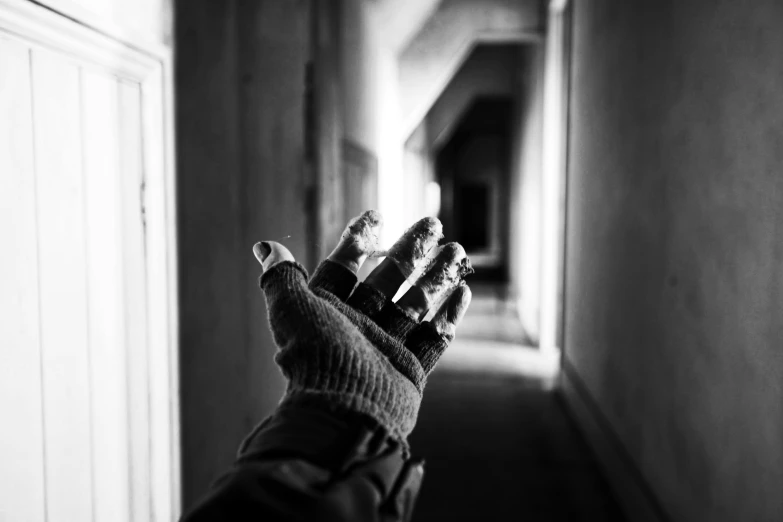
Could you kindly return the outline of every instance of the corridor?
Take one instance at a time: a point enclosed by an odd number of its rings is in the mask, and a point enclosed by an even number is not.
[[[357,276],[363,279],[413,223],[426,217],[440,220],[443,239],[461,244],[475,271],[467,280],[475,296],[452,344],[418,392],[435,353],[418,342],[395,347],[383,375],[352,368],[339,383],[362,381],[364,394],[345,409],[381,418],[406,417],[390,431],[406,439],[427,470],[412,522],[507,521],[782,522],[783,518],[783,87],[783,0],[163,0],[0,0],[0,335],[0,409],[6,429],[0,439],[0,521],[178,522],[237,459],[237,448],[254,426],[274,413],[293,386],[281,368],[253,245],[277,240],[312,274],[339,241],[348,221],[371,208],[383,217],[370,258]],[[342,397],[319,379],[334,374],[318,369],[305,392],[326,395],[329,408]],[[402,383],[406,394],[387,393],[366,375]]]
[[[411,441],[414,453],[425,459],[425,481],[418,502],[414,522],[453,522],[530,520],[535,521],[594,521],[617,522],[625,520],[606,485],[589,450],[572,423],[555,389],[559,362],[557,355],[548,356],[517,343],[522,330],[514,312],[498,295],[494,288],[471,285],[474,289],[474,299],[455,340],[429,379],[417,427]]]

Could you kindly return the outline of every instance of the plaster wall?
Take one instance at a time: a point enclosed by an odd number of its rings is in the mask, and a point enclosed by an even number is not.
[[[342,161],[345,121],[343,75],[341,55],[342,15],[340,3],[310,1],[313,14],[311,19],[312,25],[311,98],[308,110],[311,118],[305,131],[309,139],[312,172],[314,179],[313,192],[308,194],[317,216],[313,223],[313,244],[311,263],[312,268],[331,251],[333,238],[338,238],[345,225],[345,174]]]
[[[343,132],[341,152],[341,166],[344,189],[343,217],[341,227],[350,219],[368,208],[378,209],[378,166],[381,147],[379,129],[381,124],[380,107],[379,64],[379,57],[382,50],[382,35],[377,26],[377,5],[367,0],[344,0],[340,3],[339,62],[342,87],[340,91],[343,111]],[[367,275],[375,265],[375,259],[363,266],[359,276]],[[328,249],[333,246],[336,237],[326,239]]]
[[[384,217],[384,224],[380,232],[380,242],[388,249],[411,224],[408,220],[405,206],[398,203],[406,197],[402,183],[404,156],[404,140],[401,128],[399,97],[399,80],[397,55],[390,49],[382,48],[377,58],[379,92],[378,119],[382,123],[378,130],[379,143],[378,160],[378,209]]]
[[[779,174],[783,158],[783,65],[781,61],[783,4],[775,0],[736,2],[728,0],[648,1],[627,2],[600,0],[575,3],[570,139],[566,274],[565,345],[566,370],[575,373],[671,521],[783,520],[783,343],[783,177]]]
[[[403,175],[401,180],[405,197],[404,213],[406,223],[412,223],[426,216],[431,215],[437,218],[437,212],[432,212],[433,209],[428,207],[427,194],[427,187],[430,182],[435,180],[435,170],[434,159],[429,144],[428,130],[426,124],[423,122],[405,143],[403,159]]]
[[[526,336],[526,343],[538,344],[540,325],[541,264],[542,198],[542,169],[543,95],[544,83],[543,72],[544,46],[540,44],[531,44],[522,47],[518,58],[514,120],[512,127],[512,150],[510,188],[509,239],[509,273],[511,297],[515,302]]]
[[[378,90],[377,56],[380,51],[381,37],[376,25],[373,4],[365,0],[341,0],[340,41],[340,63],[342,75],[342,90],[344,118],[344,137],[367,150],[376,153],[378,146],[378,132],[379,120],[377,116]]]

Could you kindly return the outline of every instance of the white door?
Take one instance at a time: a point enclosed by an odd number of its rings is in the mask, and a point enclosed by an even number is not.
[[[175,519],[178,509],[178,450],[174,316],[173,209],[166,126],[166,63],[30,2],[0,2],[0,420],[0,521],[138,521]]]

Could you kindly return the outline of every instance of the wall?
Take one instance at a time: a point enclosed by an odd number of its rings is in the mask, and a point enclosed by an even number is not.
[[[380,35],[377,29],[373,3],[363,0],[344,0],[340,3],[339,60],[339,70],[341,74],[340,96],[343,101],[342,175],[344,182],[345,201],[340,227],[351,218],[369,208],[378,209],[378,160],[380,119],[378,112],[379,102],[378,67],[377,58],[380,52]]]
[[[405,205],[401,210],[405,223],[413,223],[425,216],[431,215],[437,218],[437,212],[430,212],[435,209],[428,204],[427,188],[429,183],[436,180],[434,158],[429,143],[427,124],[423,122],[405,143],[403,159],[403,168],[402,175],[398,181],[401,185],[400,189],[405,195]]]
[[[378,79],[376,57],[379,52],[380,40],[379,32],[376,27],[372,3],[365,0],[341,0],[340,5],[339,59],[342,76],[342,84],[341,94],[345,101],[343,105],[344,117],[344,134],[345,138],[371,152],[375,152],[378,145],[378,130],[379,123],[376,115],[378,87],[377,83]]]
[[[342,154],[345,126],[345,101],[343,95],[343,76],[341,68],[341,3],[311,2],[312,40],[311,44],[312,96],[308,110],[312,115],[312,121],[308,121],[307,135],[312,137],[312,150],[307,151],[312,157],[312,170],[314,181],[312,197],[316,212],[312,239],[314,247],[311,262],[313,266],[333,249],[328,238],[338,237],[345,225],[345,179],[342,167]],[[354,120],[361,121],[361,117]]]
[[[570,7],[567,2],[559,1],[548,4],[547,31],[544,54],[543,81],[543,126],[541,202],[542,211],[541,258],[541,288],[539,348],[554,353],[562,346],[563,286],[565,228],[564,217],[565,211],[566,145],[568,118],[568,101],[570,70]]]
[[[313,4],[314,15],[312,48],[313,60],[313,118],[311,131],[314,136],[315,203],[318,209],[318,217],[315,227],[313,262],[328,255],[349,219],[367,209],[377,207],[378,193],[378,164],[377,151],[379,146],[378,87],[377,57],[380,51],[372,3],[365,0],[342,0],[338,2],[317,2]]]
[[[517,80],[513,129],[512,164],[510,184],[509,251],[511,297],[516,303],[517,309],[527,337],[526,341],[534,345],[538,343],[540,315],[540,253],[542,225],[541,220],[542,209],[541,204],[542,151],[543,69],[544,46],[540,44],[530,44],[522,47],[518,57]]]
[[[252,244],[261,239],[281,239],[299,260],[310,260],[313,212],[313,167],[305,162],[305,74],[310,52],[309,1],[243,1],[219,2],[189,0],[176,3],[178,172],[181,329],[181,358],[183,473],[184,507],[190,506],[207,491],[209,484],[233,462],[239,442],[257,422],[270,413],[282,396],[285,382],[273,362],[275,348],[267,325],[265,303],[256,281],[261,271],[251,252]]]
[[[410,225],[405,215],[405,208],[398,203],[406,196],[399,181],[403,175],[404,137],[401,126],[399,98],[399,76],[397,56],[393,50],[383,47],[377,57],[377,66],[379,91],[378,96],[378,119],[383,123],[378,130],[379,145],[378,156],[378,181],[379,191],[378,209],[384,217],[384,225],[380,232],[380,244],[389,248]]]
[[[726,0],[612,2],[603,0],[575,4],[567,235],[565,345],[566,370],[599,413],[669,519],[687,521],[779,520],[783,518],[783,349],[783,318],[783,177],[779,174],[783,155],[783,65],[781,61],[783,5],[776,0],[739,3]]]

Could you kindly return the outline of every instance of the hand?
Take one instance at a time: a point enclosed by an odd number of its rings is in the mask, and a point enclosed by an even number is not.
[[[369,255],[378,255],[377,236],[382,221],[379,213],[367,210],[349,223],[334,251],[317,268],[308,287],[306,271],[283,245],[271,241],[255,244],[254,252],[264,270],[260,283],[267,300],[270,326],[279,349],[275,359],[290,382],[283,403],[300,400],[322,401],[324,405],[356,411],[373,417],[395,438],[404,443],[415,425],[426,377],[449,344],[470,302],[471,292],[462,279],[473,270],[464,250],[457,242],[436,247],[442,236],[440,221],[425,217],[407,230],[363,283],[357,284],[356,274]],[[396,303],[391,301],[400,285],[419,268],[423,273]],[[431,308],[443,302],[431,321],[422,321]]]

